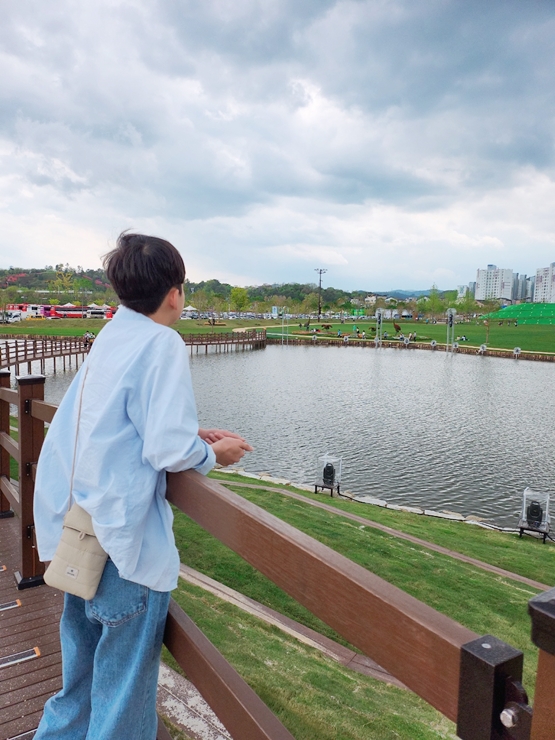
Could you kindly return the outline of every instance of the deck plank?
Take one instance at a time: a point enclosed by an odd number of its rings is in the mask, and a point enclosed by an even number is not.
[[[13,574],[20,568],[20,527],[18,518],[0,520],[0,564],[6,566],[6,570],[0,572],[0,604],[20,599],[22,606],[0,612],[0,658],[35,647],[40,649],[40,656],[31,660],[0,669],[0,740],[5,740],[35,729],[39,723],[45,701],[62,687],[59,630],[59,621],[63,606],[63,594],[45,585],[17,591]]]

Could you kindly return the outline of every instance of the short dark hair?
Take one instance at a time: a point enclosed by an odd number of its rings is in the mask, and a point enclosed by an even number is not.
[[[185,266],[180,253],[171,243],[158,237],[122,232],[118,238],[116,248],[104,256],[103,263],[109,281],[123,305],[137,312],[147,315],[156,313],[170,289],[176,287],[181,291],[185,278]]]

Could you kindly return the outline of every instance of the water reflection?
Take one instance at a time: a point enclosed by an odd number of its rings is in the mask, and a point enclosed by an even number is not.
[[[222,426],[242,432],[256,450],[243,461],[246,470],[267,472],[301,482],[312,483],[317,456],[327,451],[344,456],[343,488],[397,502],[490,517],[500,524],[513,525],[524,487],[554,491],[555,446],[551,424],[555,414],[555,397],[551,390],[555,368],[550,364],[415,351],[271,346],[262,351],[192,356],[191,367],[202,426]],[[71,376],[60,373],[47,379],[46,398],[59,403]]]

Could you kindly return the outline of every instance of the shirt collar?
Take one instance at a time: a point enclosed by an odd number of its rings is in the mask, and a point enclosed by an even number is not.
[[[151,319],[146,316],[127,307],[121,304],[120,304],[115,315],[112,320],[115,321],[133,321],[146,322],[153,323]]]

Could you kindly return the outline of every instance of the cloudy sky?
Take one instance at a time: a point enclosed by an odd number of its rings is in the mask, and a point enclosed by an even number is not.
[[[475,279],[476,268],[491,263],[529,274],[555,260],[555,180],[554,151],[555,3],[550,0],[99,0],[0,0],[0,266],[40,267],[61,262],[96,268],[121,229],[130,228],[170,238],[183,253],[191,281],[214,278],[240,285],[317,279],[313,268],[326,268],[325,284],[348,289],[428,289],[434,282],[443,290]]]

